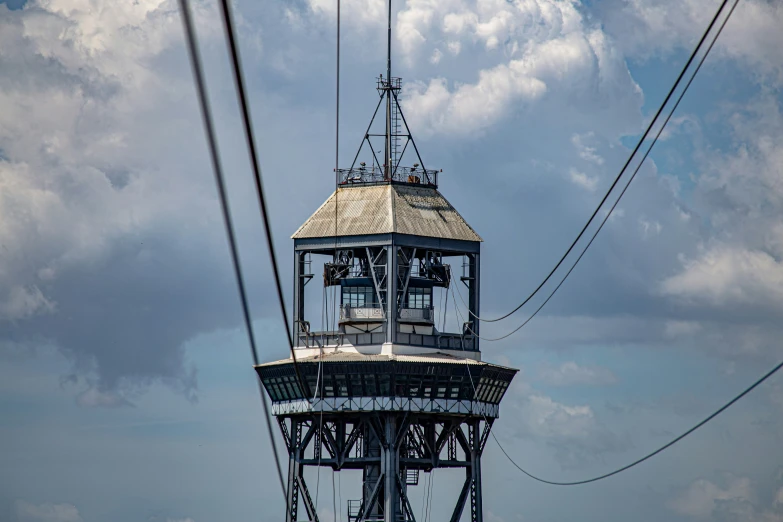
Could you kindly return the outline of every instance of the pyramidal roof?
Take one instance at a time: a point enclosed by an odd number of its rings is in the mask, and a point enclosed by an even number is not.
[[[448,201],[435,188],[397,184],[380,184],[339,187],[326,201],[293,235],[292,239],[396,233],[468,241],[483,241],[480,237]],[[335,221],[338,227],[335,235]]]

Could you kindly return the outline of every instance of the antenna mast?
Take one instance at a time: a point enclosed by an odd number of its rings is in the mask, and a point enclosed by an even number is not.
[[[406,183],[437,187],[438,171],[426,169],[399,103],[398,96],[401,90],[401,78],[392,76],[391,56],[392,52],[392,0],[388,0],[387,37],[387,64],[385,76],[382,72],[376,80],[376,88],[379,95],[379,99],[361,143],[350,167],[346,169],[336,168],[338,181],[338,185],[370,183]],[[411,145],[418,161],[411,166],[400,165],[409,144]],[[376,132],[372,132],[374,121],[381,114],[381,106],[385,104],[385,128],[381,132],[379,121]],[[370,155],[367,159],[370,165],[363,161],[356,165],[365,144]],[[379,143],[383,138],[383,146]]]
[[[388,0],[387,41],[387,73],[385,89],[386,91],[386,120],[385,143],[384,168],[384,177],[390,180],[392,177],[392,99],[393,98],[391,90],[393,88],[392,84],[391,67],[391,45],[392,37],[391,28],[392,6],[392,0]]]

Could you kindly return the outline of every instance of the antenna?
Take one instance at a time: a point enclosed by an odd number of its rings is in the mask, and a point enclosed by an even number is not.
[[[392,179],[392,100],[391,91],[392,87],[391,64],[391,41],[392,37],[391,28],[392,6],[392,0],[388,0],[387,39],[387,68],[386,87],[387,91],[386,96],[386,120],[385,143],[384,166],[384,177],[387,181]]]
[[[423,185],[436,188],[438,171],[426,169],[399,103],[398,95],[401,90],[401,78],[392,76],[392,0],[388,0],[387,37],[387,54],[386,73],[377,77],[376,88],[379,95],[378,103],[350,168],[346,169],[337,168],[338,185],[372,183],[402,183]],[[401,166],[401,161],[410,143],[417,157],[416,167]],[[385,126],[382,132],[372,132],[374,122],[385,101]],[[370,154],[359,169],[355,166],[366,142]],[[376,141],[384,139],[383,147]]]

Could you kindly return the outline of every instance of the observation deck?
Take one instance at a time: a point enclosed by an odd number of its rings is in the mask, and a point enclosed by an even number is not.
[[[401,166],[395,166],[388,170],[385,165],[374,164],[370,166],[362,165],[358,167],[343,169],[337,169],[338,180],[339,186],[364,185],[394,183],[434,188],[438,188],[438,178],[439,170],[425,169],[418,166],[409,167]]]
[[[273,402],[273,414],[286,415],[313,411],[336,412],[405,411],[423,413],[429,412],[450,415],[478,415],[496,419],[499,405],[517,370],[484,362],[436,353],[425,355],[365,354],[336,351],[299,358],[297,362],[308,391],[303,391],[297,382],[291,358],[256,366],[256,370]],[[320,388],[315,400],[313,391]]]

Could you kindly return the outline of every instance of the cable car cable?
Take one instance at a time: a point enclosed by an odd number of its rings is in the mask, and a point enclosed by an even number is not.
[[[522,303],[506,314],[496,318],[488,319],[477,316],[472,312],[467,312],[473,317],[483,322],[497,322],[507,318],[515,313],[528,303],[543,287],[552,277],[572,251],[583,236],[613,191],[644,142],[679,85],[701,48],[704,42],[727,4],[729,0],[723,0],[697,45],[679,74],[673,85],[631,153],[612,184],[584,226],[563,255],[544,279]]]
[[[468,326],[467,330],[480,339],[490,342],[499,341],[509,337],[521,329],[529,323],[551,299],[560,288],[576,267],[608,220],[614,210],[636,176],[647,157],[657,142],[664,129],[678,107],[688,89],[692,83],[740,0],[735,0],[727,15],[719,27],[713,39],[698,63],[695,69],[663,123],[658,130],[642,158],[625,185],[617,199],[606,214],[598,227],[573,264],[549,295],[527,319],[512,331],[499,337],[491,338],[483,337],[477,334]],[[460,298],[465,305],[463,297],[460,292]],[[459,287],[456,292],[459,293]]]
[[[599,481],[610,477],[632,468],[661,453],[671,447],[711,421],[729,408],[783,368],[782,361],[756,381],[710,415],[683,433],[657,449],[638,459],[626,465],[611,472],[603,474],[593,478],[576,481],[553,481],[541,478],[529,472],[520,466],[512,459],[493,432],[490,433],[501,451],[511,464],[528,477],[532,479],[549,485],[562,486],[570,486],[581,485]],[[467,372],[474,392],[474,398],[479,395],[468,366]],[[459,321],[464,320],[455,302],[456,313]],[[484,421],[488,423],[487,416],[482,414]],[[469,365],[466,357],[465,364]]]
[[[198,48],[197,39],[191,16],[188,0],[179,0],[189,57],[194,78],[212,165],[222,212],[224,224],[230,249],[231,258],[241,302],[242,312],[254,364],[259,364],[259,360],[242,270],[239,258],[236,236],[230,210],[211,112],[206,89],[201,58]],[[284,500],[286,497],[286,489],[274,436],[269,418],[270,414],[266,396],[259,378],[257,381],[264,411],[265,418],[281,489]]]
[[[273,273],[278,302],[286,333],[294,370],[300,388],[305,397],[309,395],[309,389],[302,377],[296,358],[291,330],[283,293],[279,266],[276,255],[263,185],[262,175],[249,108],[239,48],[236,41],[232,11],[227,0],[219,0],[219,4],[224,24],[226,40],[230,52],[233,75],[240,108],[248,152],[253,172],[256,192],[263,224],[269,258]]]
[[[567,482],[550,481],[536,476],[530,473],[521,467],[511,458],[493,433],[492,435],[502,452],[513,466],[530,478],[546,484],[560,486],[572,486],[585,484],[595,482],[616,475],[633,467],[659,454],[688,436],[712,420],[742,398],[777,372],[783,367],[783,362],[781,362],[743,391],[717,410],[700,422],[688,430],[661,447],[639,459],[627,465],[605,474],[592,478],[583,480]]]

